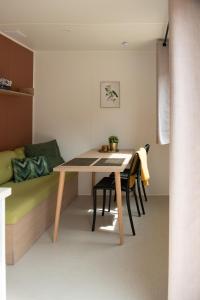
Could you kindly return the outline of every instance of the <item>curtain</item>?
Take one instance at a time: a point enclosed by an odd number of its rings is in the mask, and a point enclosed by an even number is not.
[[[170,198],[169,265],[169,300],[200,300],[200,0],[170,0],[170,51],[171,99],[171,123],[172,121],[170,156]]]
[[[157,44],[157,143],[162,145],[167,144],[169,144],[170,140],[170,106],[169,85],[169,48],[167,43],[167,46],[163,47],[163,41],[158,39]]]

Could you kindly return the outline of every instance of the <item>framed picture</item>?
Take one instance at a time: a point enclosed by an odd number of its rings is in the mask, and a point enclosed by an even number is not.
[[[101,81],[100,84],[100,107],[103,108],[119,108],[120,106],[120,82],[118,81]]]

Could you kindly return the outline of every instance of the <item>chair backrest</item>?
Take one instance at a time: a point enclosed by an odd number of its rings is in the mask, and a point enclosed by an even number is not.
[[[148,153],[150,148],[150,144],[145,144],[145,146],[144,147],[148,155]]]
[[[128,187],[132,187],[133,186],[135,181],[135,177],[137,174],[140,168],[140,161],[138,153],[135,153],[135,154],[131,162],[131,163],[128,176],[128,182],[127,180]]]
[[[150,144],[145,144],[144,149],[146,150],[147,156],[150,149]],[[137,175],[140,176],[141,175],[141,171],[140,164],[137,171],[138,172]]]

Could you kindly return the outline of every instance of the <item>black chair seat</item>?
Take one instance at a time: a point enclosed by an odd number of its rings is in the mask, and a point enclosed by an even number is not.
[[[92,188],[96,189],[100,189],[104,190],[102,189],[111,190],[115,190],[115,180],[113,178],[109,177],[105,177],[103,178]],[[121,190],[123,191],[127,191],[127,179],[121,178]]]
[[[92,188],[97,189],[102,189],[111,190],[115,189],[115,182],[114,178],[109,177],[105,177],[103,178]]]
[[[127,190],[127,183],[128,177],[127,179],[123,178],[121,178],[121,190],[126,192]],[[132,190],[130,189],[129,189],[130,191]]]
[[[129,171],[129,169],[125,169],[124,171],[120,173],[120,177],[124,179],[128,179]],[[112,178],[114,178],[114,173],[111,173],[109,176]]]

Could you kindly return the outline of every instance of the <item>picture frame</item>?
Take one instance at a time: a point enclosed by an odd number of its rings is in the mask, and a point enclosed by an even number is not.
[[[118,81],[101,81],[100,84],[100,107],[103,108],[120,108],[120,82]]]

